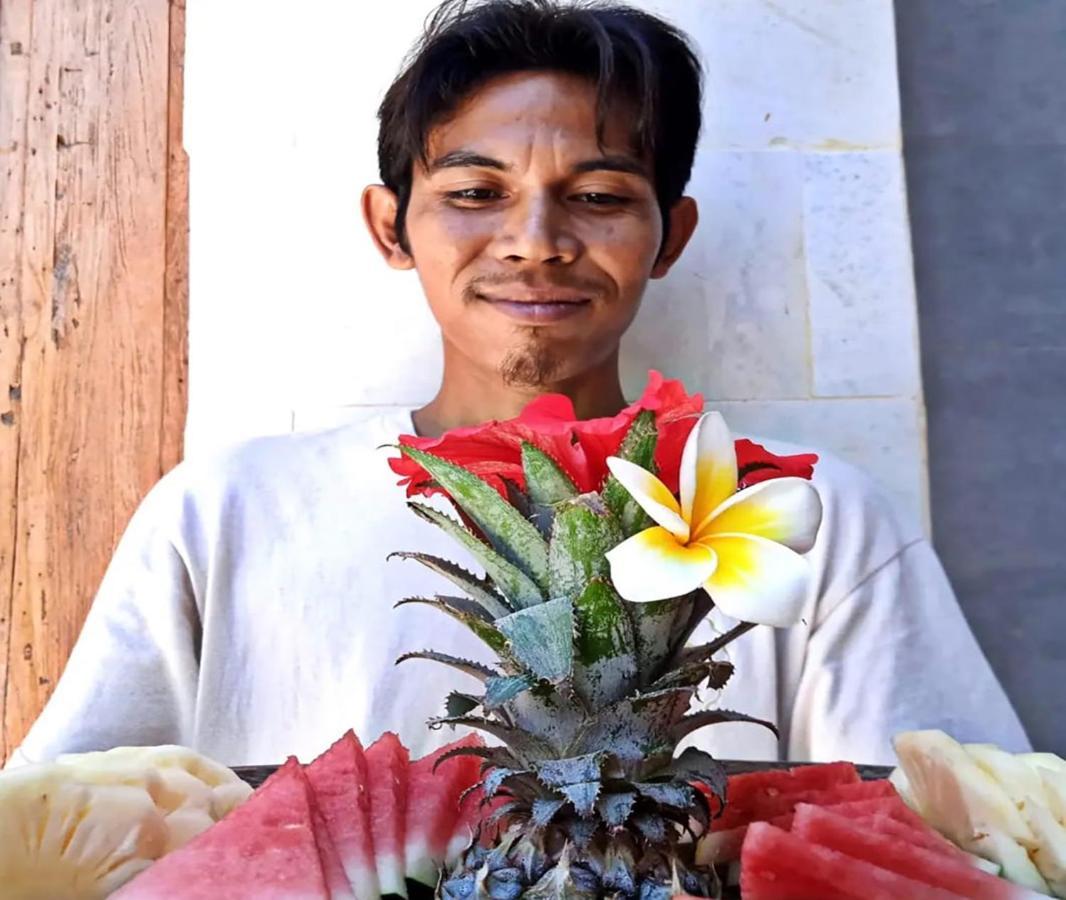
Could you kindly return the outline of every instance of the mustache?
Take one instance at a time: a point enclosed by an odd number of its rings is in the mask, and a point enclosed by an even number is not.
[[[503,286],[518,286],[532,290],[558,289],[562,291],[582,292],[592,296],[598,296],[604,293],[604,286],[598,280],[571,275],[564,279],[545,279],[529,273],[499,273],[474,277],[463,289],[462,294],[464,301],[472,302],[478,299],[480,294],[484,293],[484,289]]]

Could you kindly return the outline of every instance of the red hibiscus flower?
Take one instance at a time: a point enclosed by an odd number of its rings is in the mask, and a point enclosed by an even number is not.
[[[437,438],[402,435],[399,443],[432,453],[474,472],[507,497],[506,481],[525,489],[521,458],[521,445],[526,440],[553,457],[582,492],[599,491],[608,474],[606,459],[615,454],[634,419],[644,410],[654,411],[659,435],[655,454],[659,477],[672,491],[677,492],[681,454],[686,440],[704,406],[701,394],[688,395],[680,381],[664,379],[660,373],[652,370],[643,396],[615,416],[579,421],[570,398],[560,395],[545,395],[531,402],[517,418],[452,430]],[[750,441],[737,441],[738,467],[742,475],[741,487],[786,474],[809,478],[817,456],[777,457]],[[404,456],[388,460],[410,497],[420,494],[428,496],[441,491],[418,463]]]

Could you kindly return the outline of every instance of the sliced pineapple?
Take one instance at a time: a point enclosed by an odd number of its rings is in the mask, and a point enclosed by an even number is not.
[[[47,763],[0,773],[0,883],[5,900],[90,900],[107,896],[148,866],[164,852],[167,840],[167,825],[149,793],[143,786],[124,784],[85,784],[72,780],[68,769]]]
[[[206,812],[212,821],[217,821],[250,796],[253,790],[230,769],[188,748],[173,745],[147,747],[120,747],[105,751],[59,756],[57,765],[68,767],[76,779],[93,783],[122,783],[143,785],[149,792],[158,807],[166,814],[185,807],[191,807]]]
[[[963,746],[940,730],[906,732],[895,739],[896,751],[914,799],[922,816],[934,827],[964,849],[999,864],[1005,877],[1018,884],[1046,893],[1050,889],[1026,850],[1038,845],[1036,837],[1019,809],[999,782],[976,762]]]

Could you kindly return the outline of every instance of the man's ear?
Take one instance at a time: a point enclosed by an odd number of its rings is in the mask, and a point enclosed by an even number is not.
[[[361,199],[361,208],[365,224],[376,247],[390,267],[401,270],[408,270],[414,267],[413,257],[402,245],[397,236],[396,221],[398,202],[396,194],[384,185],[370,185],[364,189]]]
[[[694,232],[698,223],[698,206],[693,198],[686,196],[678,200],[671,209],[669,215],[670,228],[667,238],[653,267],[650,277],[656,279],[664,277],[683,252]]]

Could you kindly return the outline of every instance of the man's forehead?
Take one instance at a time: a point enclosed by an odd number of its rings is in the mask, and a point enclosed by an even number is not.
[[[637,150],[631,105],[617,102],[607,109],[601,133],[597,128],[597,100],[595,86],[586,79],[564,73],[524,72],[497,77],[470,94],[448,118],[431,128],[425,145],[429,172],[457,166],[477,165],[506,171],[524,162],[532,149],[550,147],[553,153],[566,157],[566,166],[579,172],[603,169],[649,176],[650,166]]]

